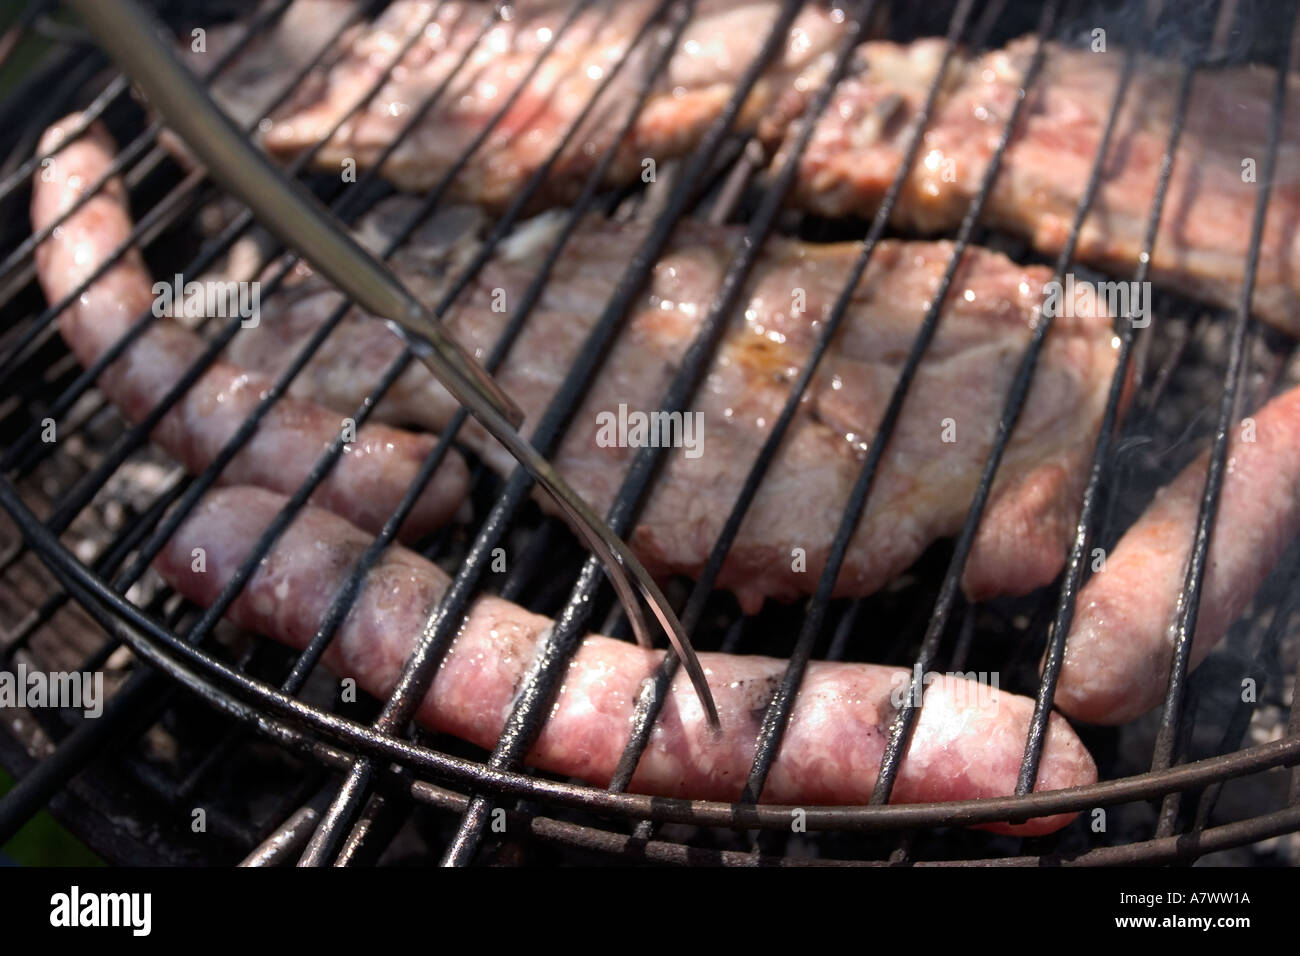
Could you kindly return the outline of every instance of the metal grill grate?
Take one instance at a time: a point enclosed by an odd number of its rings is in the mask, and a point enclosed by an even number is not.
[[[1007,396],[997,436],[955,546],[925,559],[936,574],[902,596],[832,601],[832,590],[892,431],[929,345],[965,248],[986,236],[980,220],[1025,96],[1008,117],[983,181],[956,233],[951,257],[849,497],[818,589],[801,608],[763,611],[797,633],[781,683],[766,713],[744,798],[739,804],[676,801],[625,793],[678,666],[670,654],[638,704],[623,757],[608,790],[551,780],[522,766],[570,657],[604,601],[599,563],[574,554],[566,576],[538,577],[566,531],[526,510],[533,481],[521,469],[500,484],[477,474],[474,495],[487,513],[469,539],[444,531],[423,550],[458,569],[391,695],[368,727],[300,699],[370,570],[451,448],[468,415],[458,412],[420,467],[417,479],[338,593],[306,649],[289,659],[254,649],[233,663],[217,650],[216,627],[255,569],[343,452],[342,438],[328,449],[215,603],[197,610],[143,585],[150,563],[343,318],[343,304],[315,332],[210,467],[194,477],[172,470],[157,497],[135,511],[82,562],[67,545],[128,462],[140,459],[152,429],[239,332],[238,317],[208,329],[205,353],[147,418],[101,439],[104,403],[93,383],[154,321],[144,313],[128,336],[82,371],[56,343],[55,317],[130,249],[172,235],[220,194],[200,169],[177,175],[158,139],[163,126],[129,101],[127,80],[93,61],[61,95],[58,110],[86,103],[84,131],[96,119],[141,131],[126,142],[113,165],[145,210],[129,239],[76,293],[42,309],[32,289],[32,252],[53,228],[7,238],[0,270],[0,304],[12,318],[0,342],[0,399],[9,446],[0,458],[0,501],[20,533],[0,558],[0,572],[12,581],[39,559],[58,584],[31,601],[4,639],[5,656],[27,653],[72,601],[104,630],[81,669],[102,668],[124,642],[139,660],[97,721],[49,722],[42,730],[58,744],[37,763],[6,748],[26,773],[0,804],[0,842],[112,748],[130,781],[173,809],[195,799],[252,745],[251,726],[314,772],[261,816],[219,818],[227,841],[256,862],[349,863],[377,858],[415,806],[434,808],[438,834],[427,842],[451,864],[468,864],[478,857],[494,807],[506,804],[512,834],[628,860],[746,864],[800,856],[789,836],[790,808],[757,804],[809,660],[828,634],[832,659],[885,641],[881,620],[905,622],[897,651],[918,675],[939,666],[954,620],[962,621],[952,665],[969,655],[981,608],[964,606],[958,587],[998,466],[1026,400],[1051,319],[1038,322]],[[1093,538],[1103,538],[1118,454],[1186,356],[1176,347],[1153,376],[1145,368],[1154,343],[1118,318],[1119,356],[1063,581],[1037,600],[1011,654],[1051,635],[1016,795],[961,805],[887,805],[917,710],[908,702],[896,719],[870,807],[807,808],[807,829],[822,839],[815,852],[856,863],[1057,859],[1099,864],[1183,859],[1300,830],[1300,787],[1293,783],[1284,807],[1212,826],[1210,817],[1225,782],[1300,762],[1295,714],[1281,740],[1240,748],[1251,713],[1242,705],[1224,725],[1218,755],[1185,762],[1192,725],[1188,657],[1232,424],[1246,392],[1251,355],[1262,348],[1248,315],[1286,98],[1290,44],[1270,49],[1279,69],[1243,290],[1229,325],[1209,470],[1183,593],[1175,658],[1148,772],[1121,776],[1069,793],[1032,793],[1065,644]],[[668,412],[688,408],[764,242],[778,224],[799,158],[853,51],[879,13],[875,0],[846,5],[850,25],[831,76],[796,127],[792,150],[759,188],[754,163],[734,125],[746,96],[779,50],[802,3],[788,0],[722,113],[671,177],[648,196],[609,195],[599,185],[695,7],[691,0],[663,0],[640,28],[633,45],[653,58],[620,132],[588,175],[539,271],[484,364],[494,370],[527,323],[567,242],[588,213],[642,206],[654,220],[531,439],[542,454],[552,454],[679,219],[695,212],[723,222],[746,210],[744,240],[659,406]],[[501,592],[557,619],[540,654],[552,664],[531,674],[495,750],[484,759],[447,740],[405,731],[482,580],[494,548],[521,529],[532,537]],[[678,593],[681,622],[700,645],[745,649],[749,623],[712,591],[723,561],[871,260],[919,150],[926,122],[921,122],[806,363],[750,472],[696,583]],[[1160,800],[1154,834],[1082,851],[1066,837],[1022,842],[935,828]],[[1180,39],[1184,67],[1136,279],[1145,281],[1194,79],[1225,34],[1256,34],[1260,11],[1249,4],[1229,4]],[[168,692],[179,685],[234,718],[177,781],[129,752],[157,721],[195,709]],[[619,64],[567,128],[561,142],[506,207],[480,250],[435,306],[438,317],[453,306],[532,202],[573,136],[617,77]],[[381,255],[394,254],[447,198],[449,187],[591,0],[579,0],[498,111]],[[455,71],[406,119],[401,134],[354,184],[310,179],[345,226],[383,195],[376,170],[450,87]],[[979,48],[1014,34],[1025,11],[959,0],[947,11],[945,64],[959,43]],[[1033,88],[1051,38],[1063,27],[1133,17],[1133,11],[1058,2],[1036,13],[1037,47],[1023,86]],[[0,71],[16,49],[36,39],[84,53],[86,40],[37,3],[24,10],[0,48]],[[1053,271],[1058,281],[1069,271],[1135,63],[1131,49],[1092,173]],[[660,448],[638,453],[606,519],[617,534],[629,532],[654,483]],[[20,222],[26,186],[43,160],[22,137],[0,172],[0,204]],[[244,209],[179,270],[187,279],[204,273],[254,228]],[[290,5],[282,1],[260,8],[245,38],[213,65],[209,83]],[[351,416],[362,425],[414,358],[408,347]],[[1135,364],[1147,401],[1112,435],[1126,377]],[[1273,654],[1293,613],[1290,598],[1274,611],[1256,652],[1261,661]],[[70,465],[79,477],[55,502],[42,501],[42,477]],[[293,268],[295,257],[276,246],[277,269],[262,285],[263,296],[276,294]],[[284,88],[269,114],[329,52],[332,42]],[[67,461],[70,435],[95,449],[84,463]],[[178,28],[194,22],[184,3],[160,8]],[[511,8],[485,5],[479,40]],[[931,29],[893,10],[894,31]],[[40,440],[46,418],[60,422],[60,443]],[[363,3],[335,35],[383,6]],[[390,76],[385,70],[353,109],[362,110]],[[290,167],[300,175],[328,136]],[[927,93],[925,121],[938,96],[941,70]],[[1295,10],[1287,8],[1288,24],[1270,31],[1290,41]],[[1194,813],[1180,813],[1185,794],[1196,795]],[[604,634],[626,627],[614,613]]]

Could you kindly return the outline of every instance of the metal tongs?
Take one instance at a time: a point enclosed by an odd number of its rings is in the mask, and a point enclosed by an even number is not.
[[[517,459],[561,507],[606,569],[640,644],[651,647],[649,631],[629,577],[634,580],[681,659],[711,725],[718,727],[718,714],[701,665],[681,625],[658,586],[625,544],[518,431],[524,414],[473,357],[451,338],[383,263],[336,225],[327,209],[301,184],[283,174],[262,151],[250,144],[163,41],[166,30],[134,0],[67,0],[86,26],[171,126],[203,161],[215,181],[246,203],[264,227],[299,254],[361,307],[395,327],[437,379]]]

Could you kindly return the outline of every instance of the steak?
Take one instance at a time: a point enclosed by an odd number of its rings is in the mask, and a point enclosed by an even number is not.
[[[851,301],[848,313],[752,505],[718,579],[752,611],[767,597],[790,599],[814,590],[849,494],[906,356],[953,251],[950,243],[881,242]],[[866,595],[887,584],[935,541],[961,528],[1049,274],[1043,267],[1023,267],[996,253],[973,247],[960,265],[939,328],[910,392],[836,586],[839,595]],[[667,459],[630,542],[652,572],[698,574],[857,254],[857,246],[770,238],[765,244],[722,343],[686,417],[669,423]],[[963,583],[971,597],[1026,592],[1051,581],[1062,565],[1115,360],[1110,319],[1096,313],[1056,319],[984,517]],[[743,236],[739,230],[687,221],[678,228],[552,459],[563,476],[600,512],[609,507],[638,447],[632,422],[648,420],[700,325]],[[578,229],[496,378],[535,424],[559,386],[647,227],[591,218]],[[554,221],[549,215],[526,225],[508,241],[444,320],[451,334],[481,357],[491,349],[549,245]],[[327,340],[294,385],[300,395],[343,410],[356,407],[402,347],[382,324],[353,310]],[[269,375],[280,369],[342,299],[329,286],[304,272],[290,291],[264,304],[260,327],[241,331],[231,346],[233,360]],[[457,216],[450,210],[392,261],[417,296],[435,298],[450,262],[464,256],[465,245],[450,238]],[[439,430],[458,407],[425,369],[412,366],[375,411],[380,419]],[[514,461],[472,421],[460,437],[500,473],[513,471]],[[360,230],[364,242],[379,243],[409,199],[385,202]],[[661,423],[638,443],[665,437]]]
[[[525,4],[475,44],[488,4],[395,0],[374,22],[351,32],[336,63],[294,97],[293,106],[277,115],[262,139],[271,152],[289,156],[322,140],[385,73],[408,36],[420,37],[372,100],[328,139],[314,162],[336,172],[346,159],[371,168],[417,108],[449,80],[448,86],[385,163],[382,174],[403,189],[426,192],[448,172],[501,106],[562,25],[571,2]],[[503,205],[555,149],[604,78],[622,60],[631,57],[572,138],[547,180],[545,198],[554,203],[572,199],[621,126],[656,57],[655,33],[634,47],[638,31],[656,10],[657,0],[603,0],[590,4],[568,28],[486,142],[454,180],[451,193],[491,208]],[[664,160],[689,151],[728,102],[740,73],[755,58],[781,6],[773,0],[701,2],[609,168],[608,182],[627,183],[642,177],[645,159]],[[798,107],[801,89],[814,88],[831,66],[831,50],[842,31],[842,16],[812,4],[796,19],[786,48],[753,90],[738,120],[739,128],[753,128],[767,111]]]

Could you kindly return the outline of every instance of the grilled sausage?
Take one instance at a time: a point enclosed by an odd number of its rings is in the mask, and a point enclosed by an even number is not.
[[[796,805],[865,803],[872,791],[896,701],[905,693],[907,670],[859,663],[812,662],[762,796],[767,801]],[[630,787],[637,793],[734,801],[740,794],[751,763],[761,717],[786,663],[777,659],[714,653],[700,655],[721,715],[723,734],[713,735],[689,686],[679,674]],[[1029,699],[947,675],[930,685],[892,796],[896,802],[949,801],[1010,794],[1014,788],[1032,707]],[[476,600],[418,710],[419,721],[486,747],[494,746],[550,620],[487,595]],[[588,637],[571,661],[551,714],[527,759],[529,764],[603,785],[609,780],[626,741],[629,720],[643,681],[652,674],[662,654],[601,636]],[[228,613],[239,624],[300,649],[309,641],[334,593],[370,538],[335,515],[309,507],[295,518]],[[354,676],[360,686],[381,697],[393,687],[425,619],[445,592],[448,577],[434,564],[400,547],[391,547],[371,572],[324,659],[337,674]],[[284,501],[260,488],[228,488],[209,493],[156,560],[156,567],[179,592],[204,605],[212,602]],[[1037,786],[1044,790],[1088,784],[1096,779],[1096,766],[1064,719],[1052,717]],[[999,831],[1038,835],[1064,826],[1074,815],[1063,814],[1015,825],[992,825]],[[194,571],[197,548],[203,549],[203,571]]]
[[[435,440],[382,425],[366,425],[346,447],[341,459],[316,491],[315,500],[368,530],[377,530],[393,511]],[[204,470],[253,410],[272,382],[221,360],[212,364],[152,431],[151,439],[194,473]],[[289,494],[302,484],[313,464],[344,426],[340,415],[310,402],[283,398],[272,407],[253,436],[222,473],[226,483],[255,484]],[[123,183],[114,176],[36,250],[37,273],[49,302],[58,302],[78,287],[130,237],[131,225]],[[154,307],[153,284],[139,251],[132,247],[59,317],[61,335],[83,365],[91,364],[131,328],[137,317]],[[206,345],[192,330],[163,316],[100,375],[99,385],[129,421],[145,418],[203,351]],[[32,206],[33,227],[43,230],[107,172],[115,149],[106,131],[98,125],[64,148],[34,179]],[[417,537],[442,525],[458,509],[468,493],[468,472],[462,459],[451,452],[431,480],[402,529],[404,537]],[[52,150],[78,118],[74,115],[48,129],[39,145],[40,152]]]
[[[1080,720],[1108,724],[1127,722],[1163,701],[1174,650],[1169,626],[1174,620],[1191,550],[1208,461],[1208,451],[1187,467],[1155,499],[1080,594],[1077,614],[1068,639],[1054,703],[1064,712]],[[1300,386],[1273,399],[1234,432],[1211,541],[1189,666],[1196,667],[1225,634],[1300,528]]]

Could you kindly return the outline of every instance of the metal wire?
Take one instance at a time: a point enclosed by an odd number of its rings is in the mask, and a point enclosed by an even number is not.
[[[793,384],[788,397],[745,480],[683,612],[683,625],[693,629],[702,615],[712,587],[749,508],[801,404],[821,361],[848,313],[848,303],[870,261],[917,156],[951,56],[970,15],[972,3],[958,3],[950,23],[943,57],[927,92],[926,100],[914,120],[914,128],[897,172],[875,216],[856,259],[800,373]],[[641,695],[635,711],[629,741],[612,778],[611,790],[622,791],[630,784],[676,670],[677,660],[667,656],[656,672],[653,684]],[[824,616],[829,594],[819,600],[815,596],[809,607],[801,642],[809,646],[820,630],[821,620],[811,624],[812,615]],[[813,124],[805,124],[798,147],[802,151]],[[797,681],[790,667],[782,681]],[[792,174],[795,166],[792,160],[786,167]],[[818,103],[818,113],[826,105]]]
[[[1286,20],[1288,42],[1282,45],[1278,60],[1266,149],[1260,165],[1260,177],[1239,301],[1232,329],[1225,380],[1192,547],[1171,633],[1173,640],[1173,659],[1152,760],[1152,770],[1161,770],[1173,763],[1175,742],[1180,731],[1192,637],[1195,633],[1208,553],[1226,467],[1229,436],[1237,417],[1237,404],[1248,362],[1247,335],[1251,320],[1251,308],[1269,200],[1271,196],[1287,96],[1290,67],[1296,47],[1296,10],[1292,7]],[[1172,793],[1162,803],[1156,837],[1170,836],[1174,831],[1179,802]]]
[[[459,571],[426,626],[381,717],[384,727],[401,727],[414,710],[459,624],[478,580],[514,514],[532,487],[528,474],[516,470],[484,522]],[[572,364],[571,370],[538,422],[532,440],[540,452],[548,455],[560,437],[602,360],[607,346],[660,254],[691,197],[688,190],[678,190],[672,197],[620,278],[609,301]],[[685,167],[683,182],[698,182],[724,136],[728,133],[746,97],[777,50],[800,5],[796,0],[787,0],[755,61],[748,65],[721,115],[713,122]],[[309,847],[307,858],[312,863],[323,857],[325,847],[337,840],[336,832],[342,821],[355,815],[374,769],[364,763],[352,772]],[[535,701],[545,689],[533,682],[521,689],[519,701]],[[511,737],[525,733],[522,723],[506,729]],[[542,647],[540,656],[556,657]],[[531,705],[526,705],[520,714],[531,713]]]
[[[788,829],[792,807],[773,804],[751,805],[622,794],[569,783],[560,783],[455,757],[322,711],[283,694],[187,642],[123,598],[97,586],[96,578],[22,506],[22,499],[10,481],[0,478],[0,505],[12,514],[22,533],[37,542],[63,586],[70,588],[100,625],[116,634],[142,657],[221,710],[260,729],[287,746],[316,748],[294,725],[346,747],[350,754],[364,753],[403,764],[415,772],[453,786],[467,787],[615,816],[727,828]],[[1229,754],[1120,779],[1062,790],[948,803],[861,807],[804,807],[808,830],[838,829],[859,832],[944,825],[967,825],[1041,816],[1133,801],[1173,791],[1196,790],[1211,783],[1300,762],[1300,738],[1290,737]]]
[[[1120,402],[1130,370],[1136,327],[1131,315],[1118,316],[1119,351],[1081,505],[1080,514],[1054,616],[1026,748],[1017,784],[1017,793],[1030,793],[1036,780],[1052,704],[1089,550],[1100,492],[1111,458],[1113,434],[1118,416]],[[1178,145],[1181,138],[1197,66],[1204,52],[1199,45],[1192,48],[1181,76],[1173,117],[1134,278],[1135,283],[1144,283],[1147,279]]]

